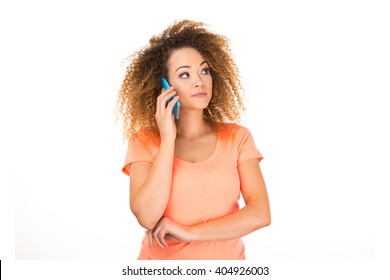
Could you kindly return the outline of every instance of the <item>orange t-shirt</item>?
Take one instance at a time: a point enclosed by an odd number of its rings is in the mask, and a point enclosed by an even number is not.
[[[235,124],[225,124],[226,130],[218,136],[216,147],[212,155],[205,161],[198,163],[190,163],[175,157],[173,168],[173,179],[169,201],[163,216],[167,217],[178,223],[189,226],[207,222],[235,212],[239,210],[240,182],[237,166],[244,161],[255,158],[260,161],[263,157],[256,147],[252,135],[245,127]],[[150,248],[147,237],[145,234],[138,259],[194,259],[213,260],[232,259],[245,259],[245,250],[241,238],[229,240],[202,242],[184,242],[176,243],[167,241],[168,245],[163,251],[158,245]],[[153,162],[159,148],[160,140],[156,138],[148,138],[145,133],[137,132],[137,137],[131,137],[122,171],[129,176],[129,164],[139,161]]]

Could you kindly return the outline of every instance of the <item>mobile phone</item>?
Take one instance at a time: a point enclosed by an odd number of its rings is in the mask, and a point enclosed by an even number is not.
[[[175,119],[179,119],[179,113],[180,101],[177,101],[173,108],[173,113],[175,117]],[[170,86],[166,78],[163,77],[161,81],[162,87],[166,90],[170,88]],[[167,102],[167,104],[172,101],[172,100],[174,97],[173,95]]]

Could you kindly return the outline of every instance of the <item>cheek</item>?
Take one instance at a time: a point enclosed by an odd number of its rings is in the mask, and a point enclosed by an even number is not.
[[[208,76],[206,80],[207,86],[211,89],[213,84],[213,80],[211,76]]]
[[[184,97],[189,94],[191,94],[191,83],[187,82],[180,82],[182,83],[177,83],[175,86],[175,90],[178,96],[180,97]]]
[[[185,86],[184,88],[181,84],[181,86],[176,86],[175,89],[176,93],[179,97],[183,97],[184,96],[186,91]]]

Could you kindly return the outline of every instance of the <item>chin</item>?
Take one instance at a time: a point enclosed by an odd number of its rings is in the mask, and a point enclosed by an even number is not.
[[[209,103],[210,102],[205,102],[201,104],[200,103],[196,104],[187,104],[183,106],[183,103],[180,108],[186,110],[203,110],[208,107]]]
[[[206,104],[202,106],[195,106],[191,109],[202,110],[203,110],[207,108],[208,106],[208,104]]]

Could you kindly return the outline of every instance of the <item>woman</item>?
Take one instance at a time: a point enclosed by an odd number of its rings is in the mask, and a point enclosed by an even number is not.
[[[118,113],[124,121],[124,138],[130,140],[122,172],[130,176],[130,207],[140,225],[147,230],[138,259],[245,259],[245,250],[241,237],[270,224],[270,212],[267,192],[259,164],[262,156],[256,147],[249,131],[244,127],[237,124],[244,109],[241,96],[241,86],[236,65],[230,52],[228,39],[209,30],[203,23],[184,20],[173,23],[161,35],[150,38],[150,44],[133,55],[118,97]],[[179,119],[172,114],[173,106],[180,100]],[[172,87],[162,90],[161,78],[166,77]],[[238,202],[241,193],[247,205],[240,210]]]

